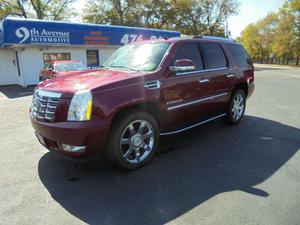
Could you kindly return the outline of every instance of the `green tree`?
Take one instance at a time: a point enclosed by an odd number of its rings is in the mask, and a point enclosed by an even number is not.
[[[293,13],[295,17],[295,21],[293,25],[294,27],[294,37],[293,44],[294,54],[297,58],[297,65],[299,65],[300,57],[300,0],[293,0],[291,3],[291,7],[292,13]]]
[[[71,16],[76,14],[75,10],[70,5],[76,0],[0,0],[0,17],[1,19],[9,15],[13,15],[28,18],[48,19],[53,20],[68,20]]]
[[[262,19],[254,23],[247,26],[241,34],[241,35],[238,39],[246,48],[254,59],[274,57],[281,59],[281,63],[286,62],[289,58],[293,57],[297,57],[297,64],[299,63],[300,47],[300,0],[294,0],[290,1],[286,1],[280,9],[275,13],[271,13]]]
[[[227,17],[238,12],[237,11],[238,3],[234,0],[105,0],[100,2],[97,0],[88,0],[84,10],[83,19],[86,22],[118,25],[139,26],[150,28],[171,29],[180,31],[181,33],[194,35],[199,34],[224,35],[225,22]]]
[[[279,57],[284,57],[286,58],[292,55],[293,53],[292,51],[294,35],[294,30],[293,25],[295,21],[295,18],[290,7],[290,3],[286,2],[280,9],[278,13],[278,18],[276,30],[276,34],[273,40],[273,54]]]
[[[100,1],[96,0],[88,0],[85,7],[83,15],[83,20],[87,22],[101,24],[122,25],[137,26],[141,25],[140,9],[141,5],[141,1],[137,0],[104,0]]]
[[[237,41],[243,44],[243,45],[247,50],[253,59],[259,59],[265,56],[265,51],[262,44],[262,37],[259,32],[259,29],[257,24],[253,23],[254,24],[249,24],[243,31],[241,34],[241,36],[237,38]]]
[[[221,28],[223,32],[224,28],[224,23],[229,16],[237,14],[237,9],[239,5],[239,3],[235,1],[231,0],[206,0],[202,2],[204,7],[203,13],[204,11],[205,24],[207,25],[208,29],[210,35],[214,35],[219,33],[220,32],[220,28]],[[197,1],[200,2],[202,1]]]
[[[14,1],[8,0],[0,0],[0,19],[1,19],[9,15],[14,15],[26,18],[28,17],[28,13],[26,8],[25,10],[26,4],[24,4],[22,0],[12,0]]]

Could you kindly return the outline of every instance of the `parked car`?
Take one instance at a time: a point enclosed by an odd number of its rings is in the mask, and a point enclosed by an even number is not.
[[[78,75],[68,75],[51,79],[40,83],[35,90],[30,113],[31,123],[41,144],[51,151],[68,158],[79,159],[88,159],[102,155],[111,161],[126,169],[134,169],[150,161],[157,149],[160,136],[177,134],[204,123],[221,118],[228,124],[238,124],[243,117],[247,99],[252,93],[254,89],[254,68],[250,57],[240,44],[230,39],[203,36],[194,38],[176,38],[146,41],[130,44],[120,48],[108,59],[101,70],[82,73]]]
[[[53,77],[57,77],[70,74],[75,74],[76,72],[80,72],[89,70],[81,61],[77,60],[50,60],[52,61],[47,61],[44,66],[40,72],[40,81],[42,81],[53,78]]]

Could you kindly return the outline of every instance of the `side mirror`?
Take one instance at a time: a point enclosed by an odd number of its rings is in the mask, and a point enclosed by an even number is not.
[[[195,70],[195,65],[193,61],[189,59],[180,59],[175,61],[174,66],[169,66],[170,71],[175,72],[175,73],[178,72],[184,72],[191,71]]]

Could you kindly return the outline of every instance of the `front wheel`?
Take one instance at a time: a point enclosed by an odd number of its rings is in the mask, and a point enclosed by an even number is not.
[[[227,111],[226,116],[224,119],[224,121],[228,124],[235,124],[239,123],[242,119],[244,115],[246,104],[246,96],[244,91],[240,89],[239,89],[235,91],[231,97],[228,107]]]
[[[134,169],[140,166],[145,164],[152,159],[155,153],[159,137],[159,131],[157,123],[155,119],[150,115],[144,112],[140,111],[138,112],[132,112],[128,114],[123,115],[113,126],[111,135],[108,147],[107,152],[111,157],[112,161],[116,162],[118,166],[122,167],[126,169]]]

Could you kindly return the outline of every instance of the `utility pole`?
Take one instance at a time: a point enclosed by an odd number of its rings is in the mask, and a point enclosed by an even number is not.
[[[229,32],[230,34],[228,26],[228,18],[226,15],[225,20],[225,37],[229,38],[227,37],[229,37]]]

